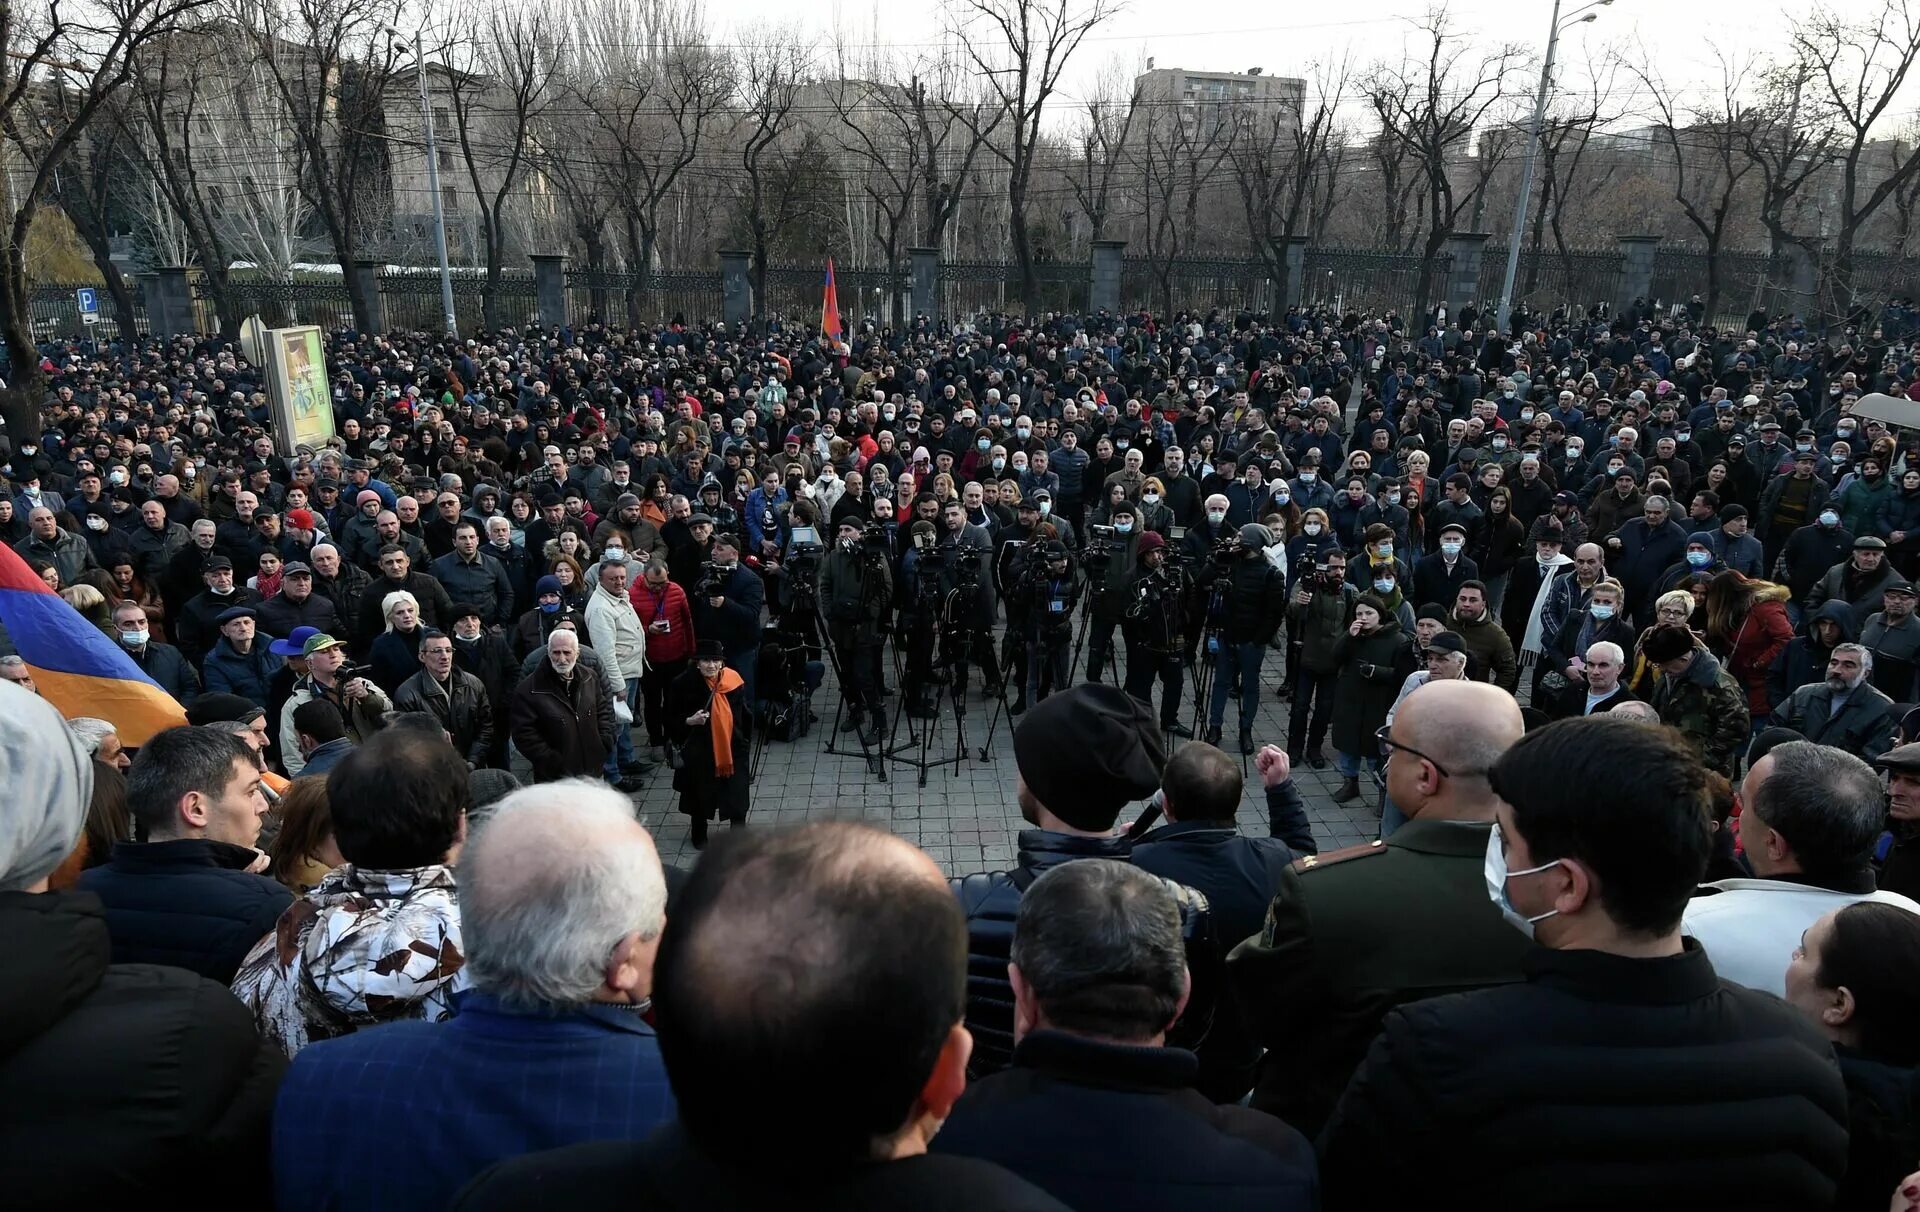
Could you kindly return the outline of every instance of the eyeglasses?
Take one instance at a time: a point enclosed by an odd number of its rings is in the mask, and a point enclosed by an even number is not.
[[[1398,750],[1406,752],[1429,763],[1444,778],[1456,778],[1485,777],[1488,772],[1484,770],[1463,771],[1456,774],[1450,772],[1440,763],[1430,756],[1418,750],[1395,741],[1390,736],[1391,724],[1380,727],[1374,734],[1375,740],[1383,750]]]

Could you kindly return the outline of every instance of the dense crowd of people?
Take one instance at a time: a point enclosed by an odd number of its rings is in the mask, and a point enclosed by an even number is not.
[[[0,1168],[25,1200],[175,1188],[252,1207],[487,1208],[620,1192],[645,1207],[1378,1208],[1419,1189],[1534,1206],[1920,1207],[1920,1050],[1908,1029],[1920,995],[1920,433],[1855,410],[1868,392],[1920,403],[1920,372],[1904,321],[1817,334],[1788,316],[1715,332],[1688,308],[1554,313],[1502,334],[1476,313],[1070,316],[863,328],[838,342],[792,327],[526,330],[459,339],[338,332],[327,345],[338,439],[291,451],[270,431],[263,378],[222,340],[45,348],[46,401],[8,413],[0,539],[184,710],[187,722],[126,747],[111,720],[50,709],[22,655],[0,655],[0,749],[21,795],[0,830],[0,1088],[36,1115],[0,1126]],[[851,825],[747,830],[766,744],[856,745],[861,779],[965,729],[969,709],[1011,720],[1023,830],[1014,869],[951,880],[908,843]],[[1321,855],[1294,771],[1333,766],[1339,800],[1379,815],[1376,841]],[[688,872],[663,864],[629,797],[669,777],[703,854]],[[1235,824],[1249,778],[1265,796],[1267,837]],[[1279,703],[1286,745],[1262,744],[1259,712]]]

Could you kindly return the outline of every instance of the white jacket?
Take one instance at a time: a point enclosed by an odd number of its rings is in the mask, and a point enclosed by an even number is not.
[[[1863,900],[1891,904],[1920,915],[1920,904],[1901,894],[1881,891],[1863,894],[1838,892],[1787,881],[1763,879],[1729,879],[1701,886],[1719,890],[1717,894],[1697,896],[1689,902],[1683,918],[1683,933],[1700,940],[1716,972],[1723,978],[1754,989],[1784,996],[1784,974],[1803,932],[1826,913]]]
[[[602,659],[613,694],[618,699],[626,694],[626,681],[643,675],[647,668],[645,657],[646,639],[645,630],[627,596],[610,593],[597,585],[586,606],[585,615],[593,646]]]

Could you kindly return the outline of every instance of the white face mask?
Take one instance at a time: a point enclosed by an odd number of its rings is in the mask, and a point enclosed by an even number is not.
[[[1321,525],[1315,521],[1304,524],[1303,529],[1306,534],[1310,536],[1316,536],[1320,534],[1322,529]]]
[[[1561,864],[1565,860],[1557,860],[1518,871],[1508,871],[1501,829],[1496,821],[1490,832],[1483,869],[1484,878],[1489,898],[1499,909],[1504,919],[1530,939],[1534,937],[1536,923],[1558,914],[1557,908],[1531,917],[1520,914],[1512,905],[1506,890],[1507,883],[1511,878],[1539,873]]]

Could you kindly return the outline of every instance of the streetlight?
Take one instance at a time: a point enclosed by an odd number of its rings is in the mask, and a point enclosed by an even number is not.
[[[441,286],[444,329],[449,336],[458,336],[453,292],[448,259],[444,213],[437,164],[436,136],[430,104],[422,43],[419,37],[409,38],[395,27],[386,26],[385,30],[399,49],[411,50],[415,58],[425,136],[429,187],[432,198],[435,243]]]
[[[1528,143],[1516,204],[1497,316],[1497,331],[1505,333],[1509,327],[1520,249],[1528,214],[1533,173],[1551,80],[1559,32],[1572,25],[1594,22],[1599,14],[1591,10],[1610,5],[1614,0],[1595,0],[1575,10],[1563,22],[1560,16],[1560,0],[1555,0],[1545,58],[1537,90]]]

